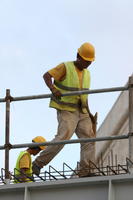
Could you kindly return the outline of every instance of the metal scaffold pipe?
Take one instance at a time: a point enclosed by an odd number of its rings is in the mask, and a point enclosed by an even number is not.
[[[5,150],[5,183],[7,183],[7,185],[10,178],[9,169],[9,153],[10,149],[22,148],[29,147],[41,146],[58,145],[68,144],[77,143],[81,143],[94,142],[112,140],[128,139],[129,137],[129,154],[132,161],[133,153],[133,141],[132,137],[133,133],[133,114],[132,116],[133,110],[133,105],[131,102],[133,98],[133,80],[131,80],[131,83],[129,80],[129,85],[124,87],[105,88],[101,89],[95,89],[91,90],[85,89],[87,90],[74,91],[62,94],[62,96],[71,96],[88,94],[103,93],[111,92],[124,91],[129,90],[129,125],[129,133],[125,135],[110,136],[104,137],[93,138],[85,139],[85,138],[73,140],[66,140],[58,142],[54,142],[36,143],[16,144],[10,144],[9,135],[10,137],[10,103],[13,101],[19,101],[30,100],[39,99],[50,98],[54,95],[52,94],[44,94],[27,96],[13,97],[10,95],[10,91],[8,88],[6,91],[6,97],[4,98],[0,98],[0,103],[6,102],[6,111],[5,130],[5,145],[1,146],[0,145],[0,150],[6,149]]]
[[[33,143],[17,144],[11,145],[11,149],[21,148],[30,147],[43,146],[58,145],[67,144],[80,143],[95,142],[102,141],[113,140],[128,139],[130,134],[126,134],[128,135],[111,136],[103,137],[92,138],[86,139],[85,138],[81,139],[65,140],[58,142],[53,142],[37,143]],[[4,149],[4,146],[0,146],[0,150]]]
[[[129,132],[133,132],[133,76],[132,76],[130,77],[129,78]],[[129,138],[129,158],[133,163],[133,134],[131,134]],[[133,173],[133,168],[131,164],[129,164],[129,168],[131,173]]]
[[[128,86],[124,87],[120,87],[108,88],[101,89],[87,90],[83,90],[70,92],[62,94],[62,96],[72,96],[77,95],[90,94],[101,93],[112,92],[121,91],[128,90]],[[52,94],[42,94],[40,95],[25,96],[17,97],[12,97],[12,100],[10,101],[18,101],[29,100],[40,99],[47,98],[51,98],[52,96]],[[5,98],[1,98],[0,101],[0,103],[5,102]]]
[[[6,103],[6,112],[5,127],[5,180],[7,180],[8,182],[9,178],[9,152],[10,148],[9,145],[9,141],[10,125],[10,91],[8,88],[6,91],[6,95],[5,99]]]

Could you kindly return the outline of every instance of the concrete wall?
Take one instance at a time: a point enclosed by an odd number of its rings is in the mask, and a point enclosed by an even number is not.
[[[128,96],[129,92],[127,91],[123,91],[120,95],[110,111],[99,129],[97,132],[97,137],[107,136],[120,135],[127,134],[129,131],[129,127],[128,129],[129,123],[128,113],[128,108],[129,102],[128,104],[129,99]],[[110,141],[97,142],[96,145],[96,156],[97,162],[99,162],[101,166],[102,162],[103,162],[104,165],[114,165],[118,163],[123,164],[125,164],[126,157],[128,157],[128,139],[124,140],[120,140]]]

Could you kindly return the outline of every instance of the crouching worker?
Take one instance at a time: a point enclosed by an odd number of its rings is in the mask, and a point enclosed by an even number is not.
[[[40,151],[45,149],[47,147],[45,146],[39,146],[37,147],[31,147],[24,151],[21,151],[17,159],[16,165],[14,170],[14,174],[15,178],[14,179],[14,183],[32,182],[34,181],[34,179],[32,169],[32,160],[31,155],[37,155]],[[38,136],[36,137],[31,141],[37,143],[41,143],[46,142],[46,139],[41,136]]]

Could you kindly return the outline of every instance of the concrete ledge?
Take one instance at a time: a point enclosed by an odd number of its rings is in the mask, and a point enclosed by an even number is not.
[[[58,198],[58,200],[66,200],[70,199],[77,200],[87,200],[85,199],[92,200],[126,200],[124,199],[132,200],[133,194],[133,189],[132,191],[133,183],[133,175],[127,174],[126,175],[104,176],[93,177],[87,178],[81,178],[64,180],[41,182],[31,183],[27,183],[13,184],[0,186],[0,198],[3,200],[8,200],[6,199],[15,200],[43,200],[45,196],[46,200],[54,200]],[[125,194],[128,195],[128,198],[125,198]]]

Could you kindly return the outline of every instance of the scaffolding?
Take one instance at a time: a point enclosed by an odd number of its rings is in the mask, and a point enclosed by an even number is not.
[[[0,183],[1,182],[8,184],[11,176],[15,176],[9,171],[9,153],[10,149],[13,149],[27,147],[34,147],[40,145],[42,146],[67,144],[79,143],[96,142],[108,140],[115,140],[128,139],[129,141],[129,155],[126,161],[126,165],[118,165],[114,170],[114,166],[106,166],[106,169],[98,167],[93,163],[94,168],[96,171],[97,169],[96,174],[101,175],[108,175],[112,174],[112,173],[116,175],[122,173],[132,173],[133,171],[133,162],[132,164],[133,158],[133,110],[133,76],[129,77],[128,85],[124,87],[105,88],[103,89],[87,90],[75,91],[63,94],[61,95],[64,96],[70,96],[87,94],[102,93],[110,92],[123,91],[128,91],[129,93],[129,133],[125,133],[124,135],[116,136],[97,137],[97,138],[84,139],[66,140],[58,142],[33,143],[17,144],[11,144],[9,140],[10,132],[10,106],[11,102],[16,101],[20,101],[47,98],[51,98],[53,94],[46,94],[27,96],[16,97],[12,97],[9,89],[6,90],[6,94],[5,98],[0,98],[0,103],[5,103],[6,108],[5,121],[5,144],[2,146],[0,146],[0,150],[5,150],[5,167],[1,169]],[[50,165],[49,171],[47,171],[41,176],[35,177],[43,181],[54,179],[55,180],[61,178],[57,178],[57,176],[65,179],[70,178],[70,174],[66,175],[65,173],[68,172],[73,173],[77,176],[77,172],[65,163],[64,162],[63,166],[63,170],[60,172],[55,169],[51,166]],[[65,171],[64,169],[65,167],[69,168],[69,171]],[[51,172],[51,168],[53,171],[55,172]],[[56,172],[56,177],[55,175]]]

